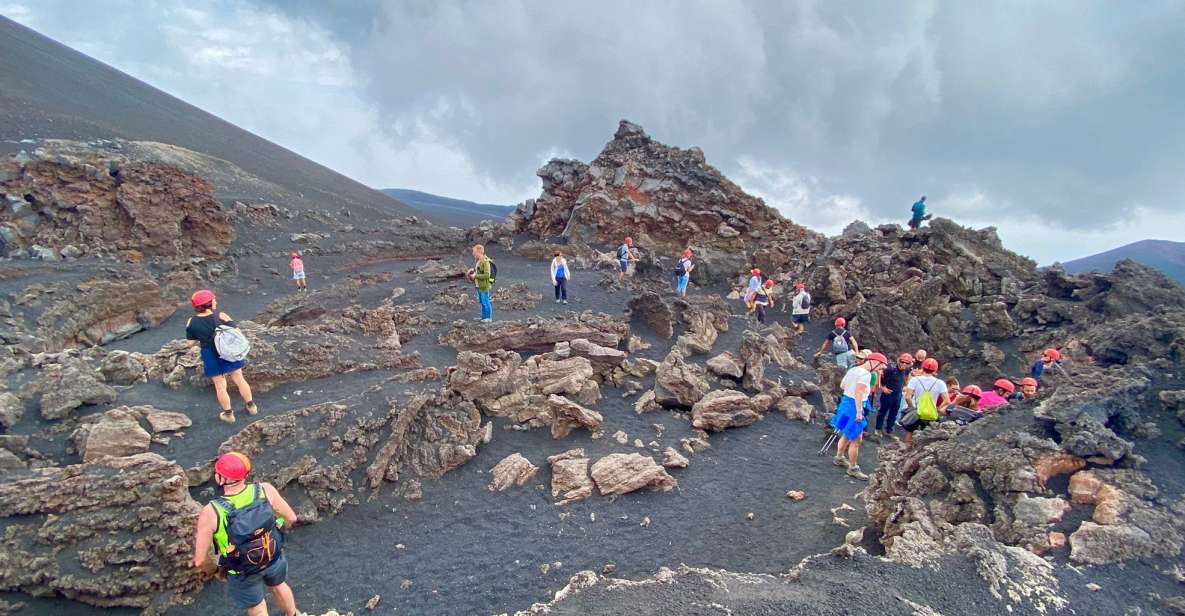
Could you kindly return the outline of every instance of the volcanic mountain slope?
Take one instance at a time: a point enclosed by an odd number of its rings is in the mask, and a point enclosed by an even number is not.
[[[1062,266],[1067,272],[1078,273],[1096,271],[1105,272],[1111,269],[1122,260],[1128,259],[1159,270],[1180,284],[1185,284],[1185,242],[1177,242],[1165,240],[1142,240],[1093,255],[1065,262]]]
[[[478,224],[484,220],[502,220],[515,209],[511,206],[480,203],[446,197],[409,189],[384,189],[380,191],[414,208],[431,221],[437,224],[470,227]]]
[[[18,142],[25,139],[60,139],[82,141],[112,139],[155,143],[160,155],[185,159],[184,150],[170,150],[172,145],[229,163],[253,178],[247,181],[215,183],[221,200],[283,202],[289,209],[327,212],[347,208],[372,216],[404,216],[416,213],[412,209],[346,177],[246,131],[12,21],[0,15],[0,153],[14,152],[29,147]]]

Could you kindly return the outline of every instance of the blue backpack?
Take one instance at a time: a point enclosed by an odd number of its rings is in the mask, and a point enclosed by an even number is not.
[[[241,575],[251,575],[266,570],[280,554],[280,544],[277,540],[277,530],[275,513],[261,486],[255,483],[251,487],[255,491],[253,503],[238,509],[223,495],[212,502],[226,513],[225,531],[228,539],[227,554],[221,557],[219,565],[225,571],[231,571]]]

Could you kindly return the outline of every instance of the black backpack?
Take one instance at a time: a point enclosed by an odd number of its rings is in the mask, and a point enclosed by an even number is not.
[[[801,308],[808,311],[811,307],[811,297],[809,293],[804,291],[804,296],[801,302]]]
[[[266,570],[280,554],[280,545],[277,539],[277,531],[275,513],[261,486],[255,483],[248,489],[253,489],[255,493],[252,503],[237,510],[225,495],[214,500],[226,513],[225,528],[228,540],[227,554],[220,559],[220,567],[225,571],[231,571],[241,575],[252,575]]]
[[[497,266],[495,261],[491,258],[487,257],[490,263],[490,282],[492,286],[495,283],[497,275]]]

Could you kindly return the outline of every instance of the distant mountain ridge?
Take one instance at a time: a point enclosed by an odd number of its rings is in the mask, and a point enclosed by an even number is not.
[[[501,220],[514,210],[514,206],[479,203],[446,197],[409,189],[387,188],[379,191],[413,207],[434,223],[465,227],[473,226],[486,219]]]
[[[1124,259],[1129,259],[1158,270],[1185,286],[1185,243],[1166,240],[1153,240],[1149,239],[1135,242],[1100,253],[1062,263],[1067,272],[1078,273],[1091,271],[1110,272],[1116,263]]]

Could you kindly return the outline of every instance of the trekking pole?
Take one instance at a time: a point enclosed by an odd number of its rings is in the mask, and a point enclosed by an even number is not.
[[[833,431],[821,449],[819,450],[818,455],[824,455],[836,441],[838,437],[838,431]]]

